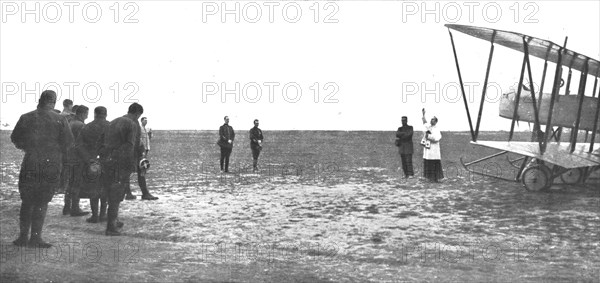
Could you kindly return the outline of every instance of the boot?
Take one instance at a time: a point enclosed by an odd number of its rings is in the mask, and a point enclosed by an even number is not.
[[[142,196],[142,200],[156,200],[159,198],[152,195],[149,193],[147,194]]]
[[[105,198],[100,198],[100,210],[99,219],[98,217],[99,222],[102,222],[107,220],[106,214],[107,208],[107,202]]]
[[[85,222],[92,223],[98,223],[99,221],[99,219],[97,215],[93,215],[85,220],[87,221]]]
[[[144,186],[144,189],[142,189],[143,194],[141,198],[143,200],[156,200],[159,198],[157,197],[156,197],[150,194],[148,190]]]
[[[258,171],[258,167],[257,166],[258,161],[259,160],[255,159],[253,161],[253,172],[254,172]]]
[[[20,210],[19,220],[20,232],[19,238],[13,242],[14,245],[22,247],[26,246],[29,240],[29,232],[31,225],[31,219],[33,206],[30,203],[22,202]]]
[[[119,202],[112,202],[108,205],[107,218],[107,228],[105,234],[105,235],[110,236],[120,236],[121,232],[117,225],[117,221],[119,206]]]
[[[141,199],[144,200],[156,200],[159,198],[150,194],[147,188],[146,180],[145,176],[141,175],[139,171],[138,172],[138,183],[142,192],[142,196]]]
[[[71,198],[71,204],[70,215],[74,217],[84,216],[88,214],[90,213],[88,212],[82,211],[79,205],[80,200],[79,196],[77,192],[73,192]]]
[[[99,219],[98,218],[98,208],[100,199],[98,198],[93,198],[91,199],[90,200],[90,204],[92,212],[92,216],[91,217],[86,219],[86,222],[91,223],[97,223]]]
[[[42,237],[41,237],[48,204],[47,204],[33,206],[32,218],[31,227],[31,237],[28,243],[28,247],[39,248],[50,248],[52,245],[43,241]]]

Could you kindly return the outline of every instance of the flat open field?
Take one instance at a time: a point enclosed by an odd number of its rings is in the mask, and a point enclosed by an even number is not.
[[[152,165],[147,177],[150,191],[161,198],[157,201],[123,201],[120,218],[125,224],[123,237],[104,237],[105,224],[87,224],[84,219],[61,215],[62,195],[56,195],[49,207],[43,238],[56,246],[50,250],[18,249],[11,244],[18,234],[18,212],[20,201],[17,188],[18,172],[22,154],[9,141],[9,132],[2,130],[0,138],[2,176],[0,194],[0,281],[96,281],[293,282],[352,282],[449,281],[453,282],[566,281],[600,282],[600,192],[598,183],[579,186],[556,185],[546,193],[529,193],[520,184],[468,174],[460,165],[459,157],[473,160],[494,152],[470,146],[468,133],[442,133],[442,162],[447,178],[440,184],[431,184],[418,179],[403,179],[393,132],[313,132],[309,131],[265,132],[265,145],[260,160],[261,170],[257,175],[251,172],[251,156],[245,132],[238,132],[238,140],[231,156],[233,174],[219,174],[216,132],[176,132],[156,131],[150,156]],[[502,157],[487,163],[485,170],[511,178],[515,172]],[[416,174],[422,173],[421,149],[417,148],[414,157]],[[482,133],[485,139],[504,140],[509,133]],[[88,201],[82,200],[82,208],[89,210]],[[133,192],[140,196],[139,188],[133,185]],[[526,140],[528,136],[521,133],[517,139]],[[415,144],[421,136],[415,133]]]

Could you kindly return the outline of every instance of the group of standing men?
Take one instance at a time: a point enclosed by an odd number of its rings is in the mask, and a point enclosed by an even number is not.
[[[434,116],[428,124],[425,114],[425,108],[422,111],[422,120],[425,127],[424,135],[420,143],[423,147],[424,173],[425,178],[432,182],[439,182],[439,180],[444,178],[441,162],[440,144],[439,143],[442,137],[437,125],[438,119]],[[408,120],[406,116],[401,117],[402,126],[397,129],[396,136],[396,145],[399,149],[399,153],[401,157],[401,163],[405,178],[410,178],[414,177],[414,173],[412,161],[412,156],[414,152],[412,137],[413,137],[413,127],[408,124]]]
[[[37,109],[21,116],[12,133],[11,139],[17,148],[25,151],[19,177],[19,190],[22,201],[19,215],[20,235],[13,243],[18,246],[48,248],[52,246],[41,239],[41,235],[48,205],[58,188],[66,184],[64,215],[79,216],[88,215],[79,206],[79,201],[82,197],[90,199],[92,215],[86,222],[95,223],[107,220],[106,235],[118,236],[123,223],[118,220],[119,206],[127,194],[127,200],[136,198],[131,193],[129,177],[133,172],[137,172],[139,184],[143,194],[141,199],[152,200],[158,199],[149,193],[146,184],[145,173],[150,164],[146,158],[150,148],[151,132],[146,130],[147,119],[143,117],[141,127],[138,121],[143,113],[143,107],[137,103],[131,104],[126,115],[107,122],[107,108],[101,106],[94,108],[94,121],[85,124],[89,110],[85,105],[73,106],[73,102],[67,99],[63,103],[64,109],[62,113],[54,109],[57,97],[55,91],[47,90],[40,95]],[[423,110],[423,123],[426,129],[422,140],[424,164],[424,177],[437,183],[443,176],[439,143],[442,135],[436,125],[438,121],[434,116],[428,124]],[[396,134],[403,170],[406,178],[413,177],[412,155],[414,151],[412,139],[413,127],[408,125],[407,116],[402,116],[402,125]],[[220,167],[222,172],[229,173],[229,158],[232,152],[235,133],[229,122],[229,117],[225,116],[224,123],[219,129],[219,139],[217,143],[221,149]],[[253,159],[253,171],[258,171],[258,158],[262,149],[263,135],[258,120],[254,120],[254,126],[249,132],[250,143]]]
[[[137,103],[131,104],[126,115],[107,122],[107,109],[101,106],[94,108],[94,121],[84,124],[88,116],[89,108],[82,105],[74,105],[70,99],[63,101],[63,112],[55,109],[57,94],[51,90],[45,90],[40,96],[36,110],[23,114],[17,123],[11,135],[11,140],[17,148],[25,152],[19,175],[19,191],[22,202],[19,215],[20,235],[13,243],[18,246],[26,246],[40,248],[48,248],[52,245],[44,241],[41,236],[48,205],[58,188],[65,188],[63,215],[82,216],[90,213],[81,210],[79,204],[80,198],[89,198],[92,216],[85,221],[92,223],[107,221],[105,235],[118,237],[124,224],[118,220],[119,203],[126,199],[135,199],[130,188],[130,175],[136,171],[143,200],[154,200],[159,199],[150,194],[147,188],[145,174],[149,166],[147,159],[152,133],[146,129],[147,118],[143,117],[141,127],[138,121],[143,113],[143,107]],[[232,151],[235,134],[226,115],[224,125],[220,127],[218,144],[221,148],[221,172],[229,172],[229,157]],[[258,170],[257,164],[263,141],[262,131],[258,127],[259,121],[254,119],[254,126],[250,131],[250,143],[254,161],[253,165],[254,171]]]
[[[138,180],[143,193],[142,199],[153,200],[158,199],[149,193],[145,185],[145,171],[148,165],[139,161],[145,159],[149,150],[150,134],[137,122],[143,112],[143,107],[136,103],[131,104],[127,114],[110,122],[106,121],[107,109],[101,106],[94,109],[94,122],[85,125],[89,109],[84,106],[73,107],[71,100],[65,100],[63,113],[55,109],[57,94],[51,90],[46,90],[40,96],[37,109],[21,116],[12,133],[11,140],[17,148],[25,152],[19,176],[19,191],[22,202],[19,214],[20,237],[12,243],[18,246],[48,248],[52,245],[44,241],[41,236],[48,205],[58,188],[66,185],[64,213],[73,216],[88,215],[79,208],[79,198],[89,198],[93,215],[86,222],[95,223],[107,221],[106,235],[120,235],[120,228],[124,225],[118,219],[119,206],[130,186],[129,177],[134,171],[138,171]]]
[[[91,203],[92,217],[88,218],[87,222],[93,223],[106,220],[106,202],[102,199],[100,212],[98,215],[97,206],[98,202],[93,191],[85,190],[99,184],[83,178],[86,173],[84,170],[97,163],[99,140],[110,123],[106,120],[107,109],[101,106],[94,108],[94,120],[88,124],[84,124],[89,112],[88,106],[80,105],[74,105],[70,99],[64,99],[63,104],[63,110],[60,114],[66,118],[68,122],[75,140],[74,146],[67,150],[67,162],[63,166],[63,174],[61,180],[61,189],[65,189],[63,215],[82,216],[89,214],[89,212],[82,211],[79,206],[80,198],[89,198]],[[146,158],[149,151],[152,132],[146,129],[147,118],[143,116],[141,125],[137,134],[139,141],[135,148],[136,157],[141,160]],[[138,183],[142,192],[142,199],[149,200],[159,199],[150,194],[147,188],[144,169],[137,165]],[[126,184],[126,199],[136,199],[136,196],[131,193],[130,182]]]

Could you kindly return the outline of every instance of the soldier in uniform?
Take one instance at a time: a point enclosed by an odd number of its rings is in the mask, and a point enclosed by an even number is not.
[[[67,201],[68,183],[70,178],[71,178],[70,174],[70,170],[68,164],[64,164],[66,167],[62,169],[62,173],[59,188],[59,193],[65,193],[65,201]],[[75,116],[74,109],[73,101],[69,99],[65,99],[63,102],[63,111],[59,113],[66,118],[69,123]],[[63,215],[66,215],[70,213],[70,202],[67,206],[66,203],[63,209]]]
[[[18,246],[23,246],[27,245],[31,247],[48,248],[52,245],[42,240],[42,230],[48,205],[60,183],[63,159],[68,147],[73,144],[73,136],[66,118],[53,111],[56,103],[56,93],[50,89],[41,93],[37,109],[21,116],[11,135],[11,140],[17,148],[25,151],[19,177],[19,191],[22,202],[19,215],[20,225],[20,237],[12,243]],[[31,228],[31,238],[28,237]]]
[[[83,216],[89,214],[89,212],[85,212],[80,209],[79,202],[79,187],[82,180],[83,168],[85,164],[81,162],[73,149],[69,149],[67,153],[68,159],[68,163],[65,169],[70,171],[68,175],[70,175],[65,194],[63,211],[63,215],[69,214],[72,216]],[[76,110],[75,116],[69,123],[73,136],[76,140],[85,123],[85,120],[88,118],[89,108],[80,104]]]
[[[407,124],[407,117],[404,115],[401,119],[403,125],[397,129],[396,138],[397,136],[397,145],[399,148],[399,153],[401,157],[402,168],[404,173],[404,178],[409,178],[414,176],[412,161],[412,156],[414,152],[412,139],[413,133],[413,127]]]
[[[150,150],[150,141],[151,137],[150,132],[146,128],[147,120],[146,116],[141,119],[142,123],[140,130],[140,145],[136,147],[136,156],[139,160],[146,159]],[[148,190],[145,176],[146,172],[146,169],[139,166],[137,166],[137,174],[139,187],[142,192],[142,200],[156,200],[159,198],[150,194]],[[131,189],[130,183],[128,183],[126,190],[126,199],[129,200],[136,199],[136,196],[132,194]]]
[[[137,160],[135,154],[136,148],[140,142],[140,128],[137,122],[143,112],[143,108],[139,103],[134,103],[129,107],[127,115],[117,118],[110,122],[108,127],[101,137],[100,158],[102,166],[102,174],[103,196],[107,197],[108,203],[106,236],[121,236],[120,229],[123,224],[117,221],[119,206],[124,199],[126,187],[129,181],[130,175],[136,170],[137,164]]]
[[[220,147],[221,151],[220,164],[221,172],[229,173],[229,158],[232,152],[234,137],[235,139],[235,134],[233,128],[229,124],[229,119],[227,115],[224,118],[225,123],[219,128],[219,140],[217,143]]]
[[[82,181],[79,188],[79,197],[89,198],[92,212],[92,216],[85,220],[90,223],[96,223],[100,221],[106,220],[106,213],[107,203],[106,198],[101,198],[102,187],[100,181],[100,172],[90,172],[90,166],[94,166],[98,161],[97,159],[99,155],[98,148],[98,140],[108,127],[109,123],[106,119],[107,115],[107,108],[100,106],[94,109],[94,120],[83,127],[80,132],[75,144],[75,152],[83,166],[82,177]],[[100,215],[98,212],[100,202]]]
[[[258,158],[262,149],[263,134],[262,133],[261,129],[258,128],[259,124],[259,120],[255,118],[254,122],[254,126],[249,132],[250,141],[250,145],[252,153],[253,161],[253,172],[256,172],[258,169],[257,165],[258,161]]]

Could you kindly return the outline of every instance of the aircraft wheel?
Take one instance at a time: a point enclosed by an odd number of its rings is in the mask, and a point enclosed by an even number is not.
[[[592,166],[594,167],[589,167],[589,174],[586,180],[586,182],[588,182],[594,184],[600,184],[600,166]]]
[[[567,171],[560,176],[561,179],[564,183],[569,184],[575,184],[581,181],[581,180],[583,176],[583,170],[580,168],[572,168]]]
[[[549,188],[551,184],[550,178],[551,174],[550,170],[544,165],[535,165],[526,169],[523,173],[522,178],[522,182],[525,187],[528,191],[533,191],[535,192],[545,190]]]

